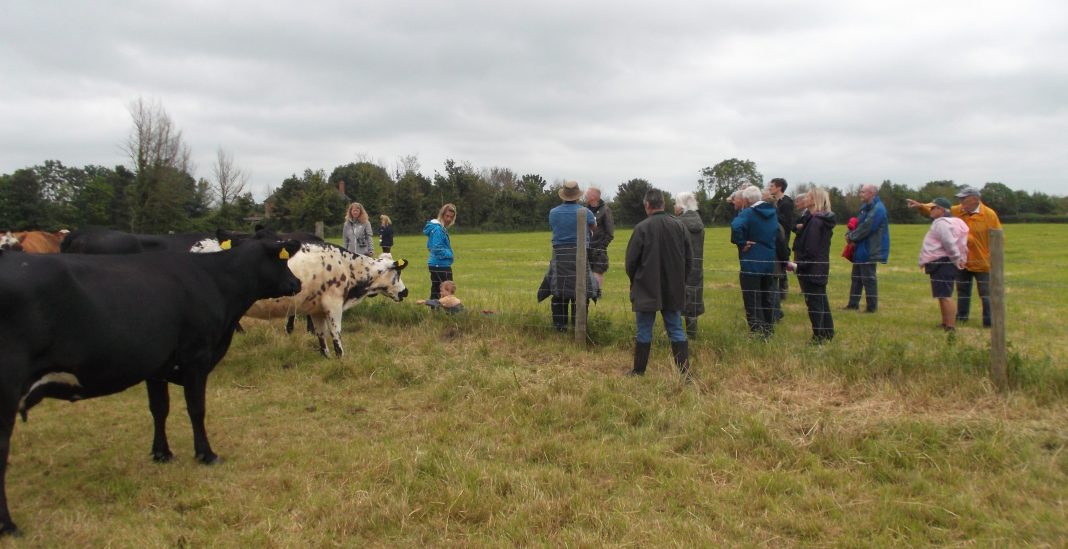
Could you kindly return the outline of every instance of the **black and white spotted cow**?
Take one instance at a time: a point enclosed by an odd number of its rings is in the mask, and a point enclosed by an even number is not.
[[[302,281],[302,291],[295,296],[261,300],[255,303],[245,315],[262,319],[275,319],[300,314],[311,317],[322,355],[329,356],[326,341],[327,331],[331,337],[335,355],[340,359],[344,353],[341,341],[342,313],[367,297],[381,294],[399,302],[409,294],[401,278],[401,272],[407,264],[406,260],[395,261],[391,258],[372,258],[352,253],[342,248],[324,243],[303,243],[300,252],[289,260],[290,270]]]

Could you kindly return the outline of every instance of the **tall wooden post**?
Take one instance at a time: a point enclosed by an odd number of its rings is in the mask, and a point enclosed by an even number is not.
[[[587,273],[587,208],[581,208],[576,214],[577,234],[575,261],[575,270],[576,274],[575,289],[575,343],[582,347],[586,347],[587,335],[587,284],[588,280]]]
[[[994,229],[989,231],[991,269],[990,274],[991,337],[991,349],[990,354],[992,379],[999,391],[1006,391],[1008,386],[1006,331],[1006,316],[1004,262],[1004,235],[1002,229]]]
[[[315,234],[318,238],[323,239],[324,237],[324,223],[321,221],[317,221],[315,224]]]

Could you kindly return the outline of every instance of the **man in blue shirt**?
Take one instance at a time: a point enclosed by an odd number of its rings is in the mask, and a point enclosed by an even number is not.
[[[553,250],[549,268],[539,290],[539,301],[551,294],[551,308],[554,327],[559,331],[565,331],[569,324],[574,325],[576,268],[575,261],[577,238],[577,212],[585,211],[587,222],[587,247],[595,221],[594,214],[578,203],[583,193],[576,181],[566,181],[559,191],[559,195],[563,203],[549,211],[549,224],[552,231],[552,244]],[[588,263],[585,275],[588,279],[586,300],[599,296],[599,288],[591,275]],[[570,321],[568,313],[570,307]]]

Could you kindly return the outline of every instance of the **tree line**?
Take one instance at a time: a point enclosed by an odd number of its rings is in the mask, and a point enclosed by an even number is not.
[[[542,230],[547,227],[546,213],[559,202],[557,191],[563,181],[548,182],[539,174],[519,174],[505,167],[481,168],[450,159],[430,178],[421,173],[417,156],[401,157],[392,169],[364,158],[336,167],[330,172],[310,168],[286,178],[259,203],[247,189],[248,176],[221,147],[208,177],[196,178],[189,148],[162,105],[138,99],[129,106],[133,128],[123,145],[130,165],[69,167],[54,159],[0,176],[0,229],[16,230],[106,227],[142,233],[210,231],[218,228],[248,230],[256,223],[283,231],[312,230],[317,222],[324,222],[329,234],[339,234],[348,202],[359,201],[371,215],[389,214],[398,233],[414,233],[446,203],[457,204],[461,230],[501,231]],[[728,196],[748,184],[763,187],[764,178],[753,161],[731,158],[700,170],[694,184],[702,218],[709,225],[727,224],[735,215]],[[1068,221],[1068,197],[1013,190],[999,182],[990,182],[981,187],[984,202],[996,210],[1004,221]],[[893,223],[921,223],[926,221],[905,206],[906,197],[926,201],[939,197],[951,198],[963,186],[950,181],[930,181],[917,189],[883,180],[879,194]],[[645,218],[641,197],[654,186],[647,179],[635,178],[619,183],[610,202],[617,225],[629,226]],[[828,186],[834,212],[843,220],[856,213],[860,206],[859,185],[844,189]],[[791,182],[787,194],[795,194],[813,183]]]

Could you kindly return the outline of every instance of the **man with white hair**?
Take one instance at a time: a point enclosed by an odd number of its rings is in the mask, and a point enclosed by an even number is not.
[[[739,246],[740,273],[739,277],[746,317],[750,332],[765,339],[773,333],[774,326],[772,293],[779,291],[775,285],[774,270],[776,260],[776,244],[780,228],[776,208],[762,199],[761,189],[750,186],[741,190],[741,196],[746,205],[731,223],[731,242]]]
[[[588,255],[589,265],[594,277],[602,288],[605,274],[609,266],[607,248],[614,238],[614,224],[611,210],[608,204],[601,199],[601,190],[597,185],[589,184],[585,193],[586,206],[594,215],[596,221],[589,244]]]
[[[688,338],[692,339],[696,338],[697,328],[697,317],[705,312],[703,300],[703,254],[705,235],[705,228],[698,211],[698,204],[695,195],[691,192],[676,193],[674,208],[677,217],[686,229],[693,251],[693,260],[692,265],[686,277],[686,302],[683,310]]]
[[[866,313],[875,313],[878,307],[878,294],[876,274],[876,263],[887,263],[890,247],[890,241],[887,212],[878,195],[878,188],[873,184],[863,184],[859,192],[863,204],[857,217],[858,221],[856,228],[846,233],[846,240],[855,244],[853,259],[851,288],[848,303],[844,308],[848,310],[858,310],[862,289],[866,297]]]

